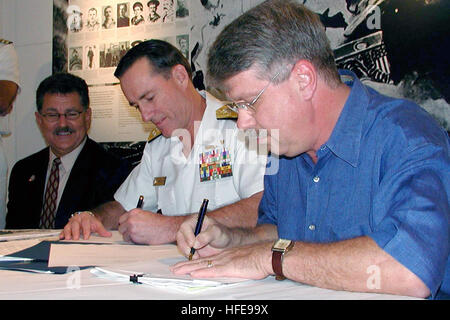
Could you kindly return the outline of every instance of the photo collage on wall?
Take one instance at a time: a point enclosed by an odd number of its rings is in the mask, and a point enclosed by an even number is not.
[[[118,79],[114,77],[114,71],[120,60],[130,48],[147,39],[160,39],[170,43],[179,49],[189,60],[190,48],[190,0],[147,0],[141,1],[129,0],[53,0],[53,72],[69,72],[81,77],[87,82],[89,88],[90,104],[92,111],[92,119],[89,136],[104,147],[135,164],[139,162],[146,142],[149,135],[155,127],[151,122],[143,122],[139,111],[130,107],[120,87]]]
[[[68,49],[68,60],[67,71],[91,70],[116,67],[123,55],[132,47],[144,40],[149,39],[148,35],[154,33],[156,38],[170,42],[182,51],[189,60],[189,33],[184,33],[175,23],[179,21],[186,21],[189,17],[189,11],[186,0],[115,1],[100,1],[86,0],[84,1],[69,1],[66,9],[69,44]],[[172,32],[165,31],[170,28]]]

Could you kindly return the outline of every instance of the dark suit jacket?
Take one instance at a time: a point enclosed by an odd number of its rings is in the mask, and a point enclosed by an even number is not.
[[[92,209],[108,201],[113,200],[114,193],[131,171],[131,167],[129,163],[109,153],[97,143],[88,137],[86,142],[74,164],[61,198],[57,211],[55,221],[55,228],[59,229],[64,227],[73,212]],[[9,182],[9,189],[6,222],[6,229],[34,229],[39,228],[40,217],[42,210],[45,181],[49,158],[49,147],[17,162],[12,169]]]

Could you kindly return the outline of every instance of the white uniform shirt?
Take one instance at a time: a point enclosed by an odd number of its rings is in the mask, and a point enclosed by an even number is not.
[[[18,94],[20,91],[18,62],[17,54],[13,45],[14,44],[7,44],[0,42],[0,80],[7,80],[16,83],[18,86]],[[0,117],[0,134],[7,135],[11,133],[9,125],[9,114]]]
[[[136,166],[115,194],[115,199],[128,211],[135,208],[140,195],[144,196],[143,209],[155,212],[161,208],[163,215],[185,215],[198,212],[204,198],[209,200],[208,211],[239,201],[263,190],[263,181],[267,156],[257,154],[256,150],[250,150],[246,147],[243,131],[237,129],[236,122],[232,120],[216,120],[216,110],[224,104],[206,92],[207,106],[197,133],[196,138],[189,157],[185,157],[182,151],[182,144],[178,137],[166,138],[161,136],[146,144],[140,164]],[[228,164],[232,164],[230,172]],[[200,172],[202,172],[202,182]]]
[[[8,166],[1,136],[1,134],[10,134],[9,123],[9,116],[7,115],[0,118],[0,229],[4,228],[5,224],[6,208],[6,199],[7,177]],[[7,80],[12,81],[19,85],[19,74],[17,56],[14,46],[11,44],[6,44],[0,43],[0,80]]]
[[[4,44],[0,43],[0,80],[8,80],[14,82],[19,86],[19,76],[18,61],[17,54],[13,45],[14,44]]]

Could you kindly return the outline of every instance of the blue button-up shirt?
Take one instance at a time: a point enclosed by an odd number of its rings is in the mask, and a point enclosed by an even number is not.
[[[307,153],[292,158],[280,157],[276,174],[265,176],[265,188],[259,211],[259,224],[276,224],[279,237],[308,242],[332,242],[368,235],[385,251],[418,276],[428,286],[434,298],[438,292],[443,295],[450,293],[449,236],[450,209],[449,205],[450,185],[449,135],[422,109],[410,101],[386,97],[365,86],[350,71],[340,71],[341,75],[353,76],[353,81],[347,83],[352,89],[330,138],[317,152],[318,161],[315,165]]]

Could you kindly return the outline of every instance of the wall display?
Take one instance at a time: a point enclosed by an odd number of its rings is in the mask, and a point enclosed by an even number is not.
[[[430,113],[446,130],[450,132],[450,61],[445,48],[450,47],[450,25],[447,20],[450,13],[450,0],[444,0],[330,0],[326,1],[302,0],[305,5],[320,15],[321,19],[325,26],[333,48],[338,67],[351,70],[366,84],[387,95],[413,100]]]
[[[413,100],[430,113],[446,130],[450,132],[450,61],[444,48],[450,48],[450,25],[447,21],[450,13],[450,0],[297,0],[319,15],[324,25],[339,68],[352,70],[364,83],[389,96]],[[224,26],[240,14],[255,5],[259,4],[263,0],[206,0],[190,0],[192,23],[190,30],[191,46],[191,62],[194,72],[194,82],[199,88],[204,85],[207,49]]]
[[[122,150],[128,146],[133,150],[142,150],[143,144],[136,149],[136,143],[145,140],[154,125],[142,122],[138,111],[128,105],[113,74],[115,67],[123,54],[130,48],[145,39],[156,38],[169,41],[180,49],[190,61],[194,76],[194,85],[200,90],[205,88],[206,60],[207,50],[222,28],[247,9],[259,4],[263,0],[152,0],[148,1],[102,0],[54,0],[53,72],[66,71],[82,76],[89,84],[94,118],[89,136],[98,141]],[[450,94],[449,90],[450,66],[444,48],[449,47],[449,25],[446,21],[449,12],[450,0],[298,0],[319,15],[324,25],[334,51],[338,67],[352,70],[367,84],[388,95],[412,99],[429,111],[446,130],[450,131]]]
[[[146,39],[155,38],[165,40],[178,47],[188,56],[189,35],[188,10],[184,1],[163,0],[135,1],[115,0],[54,0],[54,16],[60,18],[60,23],[55,24],[54,43],[59,45],[59,53],[54,60],[54,71],[68,71],[85,79],[89,86],[91,102],[91,107],[93,111],[92,126],[89,135],[98,142],[116,142],[145,141],[150,131],[154,126],[150,123],[143,123],[139,113],[135,108],[131,108],[121,91],[118,81],[113,74],[116,66],[123,55],[133,46]]]
[[[189,58],[189,9],[187,0],[146,0],[142,1],[110,0],[54,0],[53,72],[70,72],[85,79],[89,87],[92,112],[92,123],[89,136],[120,155],[129,158],[134,163],[138,162],[149,133],[155,126],[151,123],[144,123],[138,111],[129,105],[120,88],[119,82],[113,75],[115,68],[123,55],[132,47],[145,40],[154,38],[167,41],[177,47]]]

